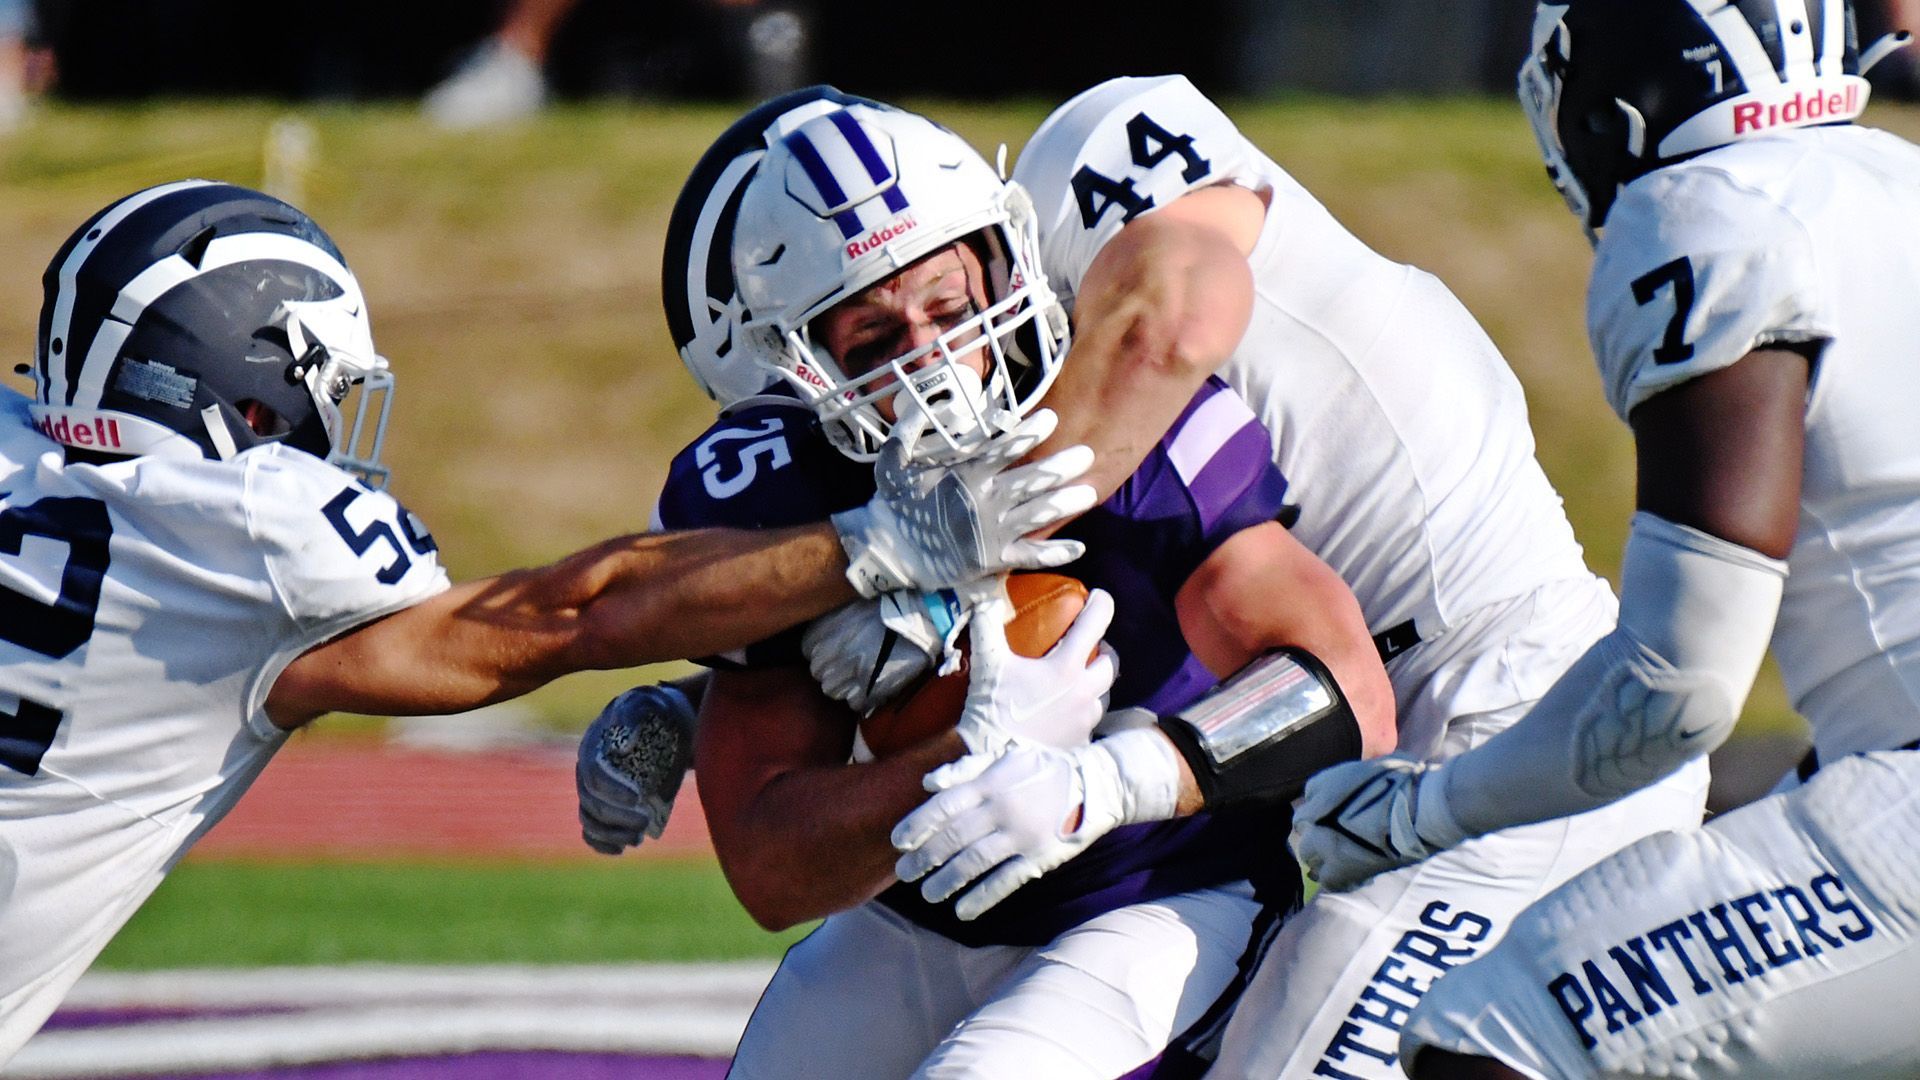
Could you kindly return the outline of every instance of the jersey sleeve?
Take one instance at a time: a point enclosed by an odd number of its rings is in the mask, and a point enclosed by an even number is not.
[[[1254,525],[1286,519],[1288,482],[1273,461],[1271,438],[1266,428],[1234,391],[1214,376],[1203,387],[1156,448],[1106,505],[1120,516],[1146,527],[1120,543],[1136,548],[1144,544],[1156,550],[1151,560],[1165,595],[1172,597],[1190,574],[1231,536]]]
[[[248,530],[261,549],[272,588],[309,647],[384,614],[408,607],[449,587],[431,533],[389,493],[369,488],[342,471],[308,454],[277,449],[249,455],[244,501]]]
[[[819,430],[809,409],[796,405],[752,407],[721,419],[674,457],[655,514],[656,524],[666,530],[710,527],[775,528],[823,521],[832,514],[864,503],[873,494],[872,468],[840,455]],[[731,653],[699,659],[705,666],[737,669],[782,666],[803,663],[798,627]]]
[[[1022,152],[1012,177],[1032,195],[1038,215],[1042,258],[1051,285],[1066,298],[1075,295],[1096,254],[1128,222],[1195,189],[1223,182],[1238,182],[1256,190],[1266,186],[1259,155],[1225,114],[1181,75],[1116,78],[1085,91],[1057,109],[1042,124]]]
[[[1821,342],[1833,336],[1831,303],[1809,234],[1800,221],[1771,199],[1716,169],[1678,167],[1657,173],[1627,188],[1611,213],[1598,249],[1588,297],[1589,336],[1610,405],[1623,419],[1641,402],[1674,386],[1731,365],[1755,349],[1774,344]]]
[[[1252,526],[1285,519],[1288,482],[1274,462],[1271,435],[1239,395],[1216,376],[1211,378],[1172,427],[1162,446],[1191,503],[1198,538],[1195,567],[1235,533]]]

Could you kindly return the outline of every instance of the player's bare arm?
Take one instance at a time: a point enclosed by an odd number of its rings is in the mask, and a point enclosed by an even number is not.
[[[803,667],[786,667],[757,671],[715,673],[708,690],[695,745],[695,775],[717,856],[737,898],[759,924],[774,931],[864,902],[892,883],[895,853],[886,838],[892,824],[926,797],[920,779],[929,770],[966,752],[960,737],[951,730],[882,760],[849,765],[856,719],[843,704],[824,697]]]
[[[1093,447],[1097,461],[1087,478],[1104,498],[1135,470],[1204,382],[1225,362],[1245,332],[1252,310],[1252,275],[1246,260],[1264,223],[1265,205],[1259,194],[1242,187],[1223,184],[1198,189],[1127,224],[1102,248],[1089,267],[1075,307],[1073,363],[1064,365],[1046,401],[1063,419],[1043,451],[1081,444]]]
[[[1350,798],[1363,785],[1380,781],[1363,766],[1347,766],[1316,781],[1302,805],[1295,845],[1325,885],[1345,888],[1385,868],[1499,829],[1589,811],[1637,790],[1723,742],[1736,722],[1768,644],[1799,515],[1809,359],[1796,349],[1757,349],[1733,364],[1655,394],[1629,413],[1638,455],[1638,503],[1622,574],[1619,627],[1587,652],[1523,720],[1441,769],[1420,765],[1395,772],[1390,794],[1371,801]],[[1406,804],[1396,817],[1411,825],[1387,835],[1394,804]],[[1554,783],[1514,785],[1504,777],[1553,777]],[[1376,838],[1372,852],[1350,842],[1348,833]]]
[[[953,725],[896,748],[888,747],[873,761],[849,763],[857,717],[848,707],[824,694],[803,666],[784,666],[745,672],[716,671],[707,692],[695,749],[696,773],[717,853],[739,900],[761,924],[776,929],[852,907],[893,883],[894,853],[888,836],[894,823],[926,797],[923,776],[964,754],[997,755],[1011,743],[1083,744],[1101,715],[1103,699],[1116,675],[1112,652],[1099,644],[1113,614],[1112,598],[1096,590],[1051,651],[1034,659],[1012,653],[1005,626],[1015,610],[1003,594],[981,594],[970,621],[971,660],[968,692]]]
[[[1785,559],[1798,525],[1806,405],[1812,362],[1798,351],[1778,347],[1754,350],[1731,366],[1685,383],[1652,397],[1629,414],[1637,451],[1637,508],[1672,522],[1694,528],[1774,558]]]
[[[296,659],[276,681],[266,706],[276,725],[289,730],[331,710],[403,715],[459,711],[510,699],[573,671],[620,668],[723,651],[804,621],[855,597],[844,575],[846,560],[834,529],[824,524],[771,531],[711,530],[639,535],[610,540],[542,568],[521,570],[462,585],[319,646]]]
[[[1352,710],[1362,735],[1362,755],[1369,757],[1392,751],[1397,739],[1393,690],[1354,595],[1336,573],[1276,522],[1236,532],[1201,565],[1181,589],[1176,601],[1182,632],[1198,659],[1223,680],[1269,650],[1291,646],[1309,651],[1329,668]]]

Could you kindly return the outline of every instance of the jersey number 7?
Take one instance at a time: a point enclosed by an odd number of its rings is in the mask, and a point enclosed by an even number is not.
[[[1694,356],[1693,346],[1684,341],[1685,326],[1696,296],[1694,273],[1689,257],[1681,256],[1634,280],[1630,285],[1636,300],[1642,307],[1651,302],[1662,287],[1671,285],[1675,310],[1668,324],[1662,343],[1653,350],[1652,356],[1656,364],[1682,363]]]

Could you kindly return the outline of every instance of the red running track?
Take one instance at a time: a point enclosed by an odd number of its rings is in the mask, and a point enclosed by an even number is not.
[[[192,858],[302,857],[368,859],[410,859],[427,857],[598,858],[580,839],[573,773],[575,753],[571,746],[532,746],[470,751],[397,746],[377,737],[301,735],[282,749],[237,807],[194,848]],[[638,857],[701,854],[711,850],[692,779],[683,785],[664,836],[641,846]]]

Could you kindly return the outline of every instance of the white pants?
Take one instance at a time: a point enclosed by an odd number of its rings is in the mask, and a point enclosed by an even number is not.
[[[1320,893],[1280,929],[1221,1038],[1213,1077],[1271,1080],[1278,1077],[1398,1077],[1398,1036],[1412,1007],[1440,974],[1488,950],[1524,907],[1609,853],[1655,831],[1699,825],[1708,775],[1704,760],[1621,803],[1584,815],[1498,832],[1404,869],[1379,876],[1351,893]],[[1402,749],[1436,759],[1457,755],[1516,721],[1594,641],[1613,629],[1616,604],[1606,583],[1590,575],[1546,584],[1532,593],[1470,614],[1441,636],[1389,664],[1399,700]]]
[[[1535,1078],[1674,1076],[1698,1080],[1712,1077],[1847,1078],[1920,1076],[1920,873],[1920,752],[1887,752],[1850,757],[1826,766],[1806,785],[1721,816],[1699,830],[1653,836],[1599,863],[1519,918],[1501,947],[1441,980],[1408,1023],[1401,1047],[1408,1056],[1427,1045],[1499,1059]]]
[[[1260,907],[1248,885],[1241,883],[1122,908],[1095,917],[1039,948],[1011,946],[965,947],[910,922],[875,902],[833,916],[789,951],[750,1019],[729,1075],[738,1080],[828,1078],[835,1080],[969,1077],[1113,1080],[1156,1056],[1172,1038],[1201,1017],[1234,979]]]
[[[1399,1033],[1414,1005],[1442,974],[1485,952],[1504,935],[1519,912],[1561,883],[1628,842],[1660,830],[1699,824],[1708,781],[1704,760],[1633,796],[1587,814],[1520,827],[1476,839],[1421,863],[1383,874],[1350,893],[1319,893],[1280,930],[1228,1024],[1211,1077],[1272,1079],[1282,1077],[1399,1077]]]

